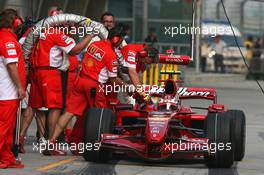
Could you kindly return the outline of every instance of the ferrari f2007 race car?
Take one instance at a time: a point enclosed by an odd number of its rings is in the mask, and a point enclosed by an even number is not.
[[[99,162],[110,160],[113,153],[117,152],[122,152],[132,157],[137,157],[149,161],[161,161],[170,159],[203,157],[208,167],[223,168],[228,168],[232,166],[234,161],[241,161],[245,153],[245,116],[242,110],[229,110],[223,105],[217,103],[217,99],[216,90],[211,88],[178,87],[179,81],[174,80],[172,75],[181,73],[178,71],[166,71],[161,74],[169,74],[169,78],[163,82],[164,86],[155,90],[155,87],[150,90],[145,89],[154,98],[158,98],[157,103],[130,105],[132,104],[114,104],[112,110],[108,109],[92,108],[88,111],[85,121],[85,143],[100,144],[100,150],[86,150],[83,155],[84,159],[88,161]],[[192,99],[211,100],[212,104],[205,108],[185,106],[181,103],[186,99]],[[194,109],[206,110],[205,114],[193,112]]]

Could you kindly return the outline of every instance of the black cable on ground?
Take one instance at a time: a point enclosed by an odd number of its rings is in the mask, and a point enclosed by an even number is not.
[[[233,27],[229,18],[227,14],[225,6],[223,0],[221,0],[221,2],[224,12],[226,19],[227,19],[232,31],[235,41],[236,44],[238,49],[239,49],[239,51],[243,59],[244,63],[245,64],[247,68],[249,73],[251,73],[251,71],[242,52],[237,40],[237,38],[234,31]],[[254,79],[259,87],[263,95],[264,95],[264,91],[262,86],[261,86],[259,82],[255,77]]]

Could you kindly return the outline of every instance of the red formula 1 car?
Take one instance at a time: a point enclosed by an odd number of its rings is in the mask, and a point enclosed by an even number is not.
[[[206,163],[208,167],[224,168],[232,167],[234,161],[242,161],[245,151],[245,116],[243,112],[239,110],[227,110],[225,106],[217,103],[216,89],[205,88],[178,87],[178,82],[172,79],[172,74],[180,74],[177,71],[161,72],[169,75],[169,79],[165,81],[163,88],[152,87],[149,91],[152,96],[159,99],[156,103],[146,104],[138,104],[134,106],[129,104],[118,104],[113,106],[113,110],[105,109],[93,108],[88,111],[85,122],[85,144],[100,144],[100,148],[96,149],[86,149],[83,155],[85,160],[97,162],[110,160],[112,154],[116,151],[125,153],[129,156],[138,157],[150,161],[160,161],[170,159],[188,157],[186,158],[204,157]],[[183,106],[182,101],[186,99],[192,99],[211,100],[212,104],[206,108]],[[206,110],[206,114],[201,114],[193,112],[194,109],[199,109]]]

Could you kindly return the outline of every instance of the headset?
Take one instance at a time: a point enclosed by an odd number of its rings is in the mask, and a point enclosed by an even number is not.
[[[108,37],[108,38],[110,41],[114,46],[118,46],[122,43],[123,39],[122,30],[123,32],[123,27],[119,25],[111,29],[108,29],[109,32]]]
[[[50,16],[54,16],[59,14],[58,10],[51,10],[48,15]]]
[[[145,48],[142,50],[138,52],[138,56],[143,58],[146,57],[156,57],[157,53],[158,55],[158,50],[156,48],[152,47],[148,47],[146,48]]]
[[[121,44],[123,40],[123,37],[121,36],[115,35],[117,36],[113,36],[110,40],[113,45],[117,46]]]
[[[15,17],[14,21],[13,19],[12,27],[16,30],[19,26],[19,25],[23,24],[23,22],[21,18],[19,17]]]
[[[17,11],[16,11],[12,9],[7,9],[0,13],[1,27],[11,28],[10,27],[16,30],[17,29],[19,25],[23,24],[23,23],[22,19],[18,16]],[[11,24],[10,23],[9,18],[13,18]],[[7,19],[8,17],[8,21]]]
[[[149,55],[148,51],[144,49],[144,50],[139,51],[138,54],[139,57],[142,58],[148,57]]]
[[[152,47],[147,47],[149,48],[145,48],[137,53],[138,57],[141,58],[151,57],[153,59],[153,63],[157,63],[158,61],[158,52],[159,54],[158,50]]]

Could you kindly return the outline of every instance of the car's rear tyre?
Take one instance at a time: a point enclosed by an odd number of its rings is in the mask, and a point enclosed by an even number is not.
[[[228,110],[230,111],[226,111],[230,114],[232,121],[232,132],[233,142],[232,140],[234,151],[234,157],[235,161],[240,161],[244,158],[245,152],[245,145],[246,133],[246,129],[245,125],[246,121],[244,112],[240,110]]]
[[[111,150],[110,150],[100,147],[98,151],[97,147],[98,148],[101,138],[101,134],[106,133],[113,133],[116,119],[115,115],[111,110],[103,108],[93,108],[89,109],[85,118],[84,139],[84,143],[85,145],[90,144],[94,146],[92,147],[97,149],[93,149],[89,149],[89,150],[85,149],[83,156],[86,161],[99,162],[105,162],[111,159],[112,155],[112,154]]]
[[[231,118],[228,113],[209,113],[206,119],[205,126],[206,124],[206,136],[209,140],[209,142],[210,154],[206,154],[205,157],[206,163],[208,167],[213,168],[228,168],[232,166],[234,161],[234,155],[231,140],[232,142],[231,131]]]

